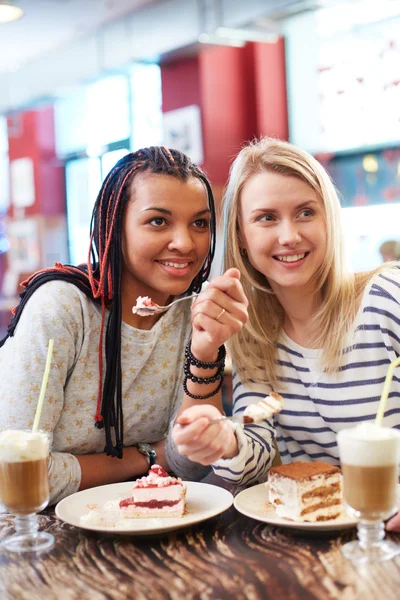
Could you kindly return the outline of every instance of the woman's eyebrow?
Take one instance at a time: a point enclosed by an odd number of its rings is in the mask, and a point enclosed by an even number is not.
[[[167,215],[172,215],[172,213],[170,210],[160,207],[153,206],[144,209],[140,212],[152,211],[156,211]],[[210,212],[210,208],[206,208],[197,212],[192,216],[197,217],[198,217]]]
[[[163,214],[172,215],[172,212],[169,210],[164,208],[153,206],[142,210],[141,212],[152,211],[157,211]]]
[[[279,211],[277,209],[266,207],[258,207],[254,209],[253,209],[250,214],[256,213],[259,212],[268,212],[273,214]],[[310,199],[303,202],[298,205],[296,205],[295,210],[297,210],[315,203],[318,204],[317,200],[311,199]]]
[[[195,217],[198,217],[211,212],[209,208],[206,208],[206,209],[199,211],[194,214]]]

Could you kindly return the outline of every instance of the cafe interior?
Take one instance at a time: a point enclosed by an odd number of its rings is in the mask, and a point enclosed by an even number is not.
[[[245,143],[266,136],[290,142],[315,157],[328,173],[339,195],[346,267],[351,272],[366,272],[400,257],[400,1],[394,0],[86,0],[0,0],[0,339],[4,338],[28,276],[58,263],[76,265],[87,263],[92,212],[103,181],[119,160],[144,147],[160,146],[185,152],[208,176],[216,204],[216,250],[209,281],[223,273],[223,201],[231,164]],[[313,522],[277,518],[264,482],[233,488],[214,474],[204,481],[188,481],[185,516],[127,519],[128,526],[85,520],[83,512],[112,500],[133,485],[126,481],[85,489],[62,499],[58,506],[37,507],[34,527],[48,536],[39,549],[0,549],[0,598],[153,600],[164,599],[364,599],[397,598],[400,575],[400,533],[384,532],[374,539],[367,526],[357,531],[360,514]],[[385,563],[382,558],[354,559],[357,548],[342,553],[343,545],[362,543],[363,534],[374,547],[387,542],[398,548]],[[56,337],[40,367],[43,387],[35,386],[33,403],[46,394],[45,382],[63,342]],[[235,381],[228,352],[222,395],[224,414],[230,419]],[[3,541],[14,533],[14,517],[1,488],[8,485],[0,472],[0,496],[7,507],[1,517],[0,536]],[[400,492],[394,488],[397,504],[374,519],[377,524],[389,519],[400,505]],[[400,380],[394,369],[388,360],[385,369],[396,382]],[[349,441],[342,438],[339,451],[347,452]],[[0,362],[4,360],[7,344],[0,348]],[[277,451],[273,468],[282,462]],[[22,487],[31,479],[27,471]]]

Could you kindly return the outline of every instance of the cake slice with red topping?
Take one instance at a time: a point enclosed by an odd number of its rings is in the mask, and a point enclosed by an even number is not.
[[[136,301],[136,305],[132,309],[132,313],[141,316],[150,316],[158,312],[159,305],[152,301],[151,297],[145,296],[139,296]]]
[[[171,477],[160,465],[153,465],[149,470],[148,475],[139,479],[134,482],[129,496],[119,501],[119,508],[122,513],[124,518],[141,517],[175,517],[184,515],[186,504],[186,489],[179,478]]]

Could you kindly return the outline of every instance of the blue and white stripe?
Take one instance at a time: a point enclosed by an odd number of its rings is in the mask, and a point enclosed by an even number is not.
[[[388,367],[400,354],[400,269],[394,268],[375,276],[367,287],[355,322],[353,334],[344,356],[345,362],[338,373],[332,374],[321,373],[318,367],[321,351],[301,347],[284,335],[278,347],[279,383],[275,390],[284,397],[284,408],[280,414],[275,416],[274,421],[247,427],[237,433],[240,449],[240,455],[229,461],[218,461],[214,467],[215,472],[225,478],[241,484],[247,484],[265,478],[274,456],[273,440],[275,435],[282,462],[323,460],[332,464],[338,464],[339,458],[336,437],[338,431],[364,421],[372,421],[375,417]],[[234,413],[242,413],[248,404],[255,403],[271,391],[270,385],[243,385],[238,376],[234,375],[233,387]],[[384,417],[384,425],[400,429],[400,366],[398,372],[394,375]],[[235,473],[229,472],[230,465]]]

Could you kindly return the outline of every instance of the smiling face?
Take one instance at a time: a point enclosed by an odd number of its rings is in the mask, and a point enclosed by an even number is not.
[[[134,300],[139,296],[150,296],[154,302],[164,305],[169,296],[179,295],[187,289],[199,271],[207,256],[210,244],[210,214],[206,189],[202,182],[194,177],[182,182],[174,176],[144,173],[136,176],[133,181],[132,196],[125,209],[123,231],[123,261],[122,290]]]
[[[268,171],[252,175],[243,186],[240,198],[240,210],[239,214],[241,245],[246,249],[251,265],[266,277],[275,293],[285,290],[298,289],[310,290],[314,284],[315,276],[323,262],[327,247],[325,214],[321,197],[305,182],[299,178]]]

